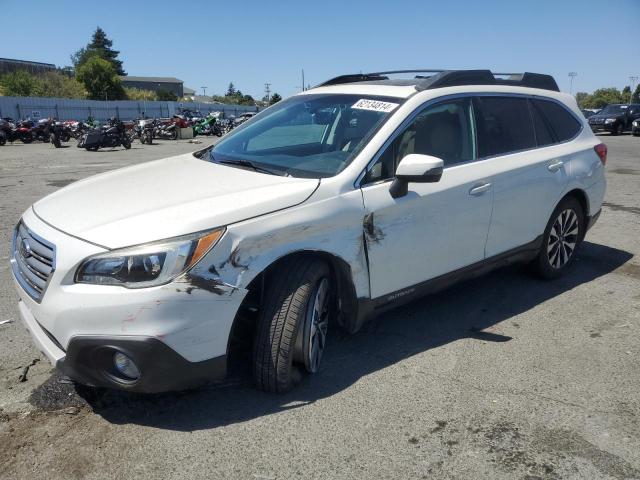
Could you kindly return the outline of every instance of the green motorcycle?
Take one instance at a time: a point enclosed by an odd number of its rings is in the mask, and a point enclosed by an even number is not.
[[[198,135],[204,135],[208,136],[216,134],[216,130],[215,125],[218,117],[217,114],[210,114],[199,122],[193,125],[193,134],[195,138]]]

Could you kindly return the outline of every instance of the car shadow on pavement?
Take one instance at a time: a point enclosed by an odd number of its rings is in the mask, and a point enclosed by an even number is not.
[[[281,395],[266,394],[253,389],[248,373],[237,377],[225,386],[211,386],[186,392],[152,395],[144,395],[76,386],[76,390],[97,414],[115,424],[136,424],[178,431],[190,431],[215,428],[297,408],[331,396],[349,387],[363,377],[415,355],[464,338],[501,342],[509,341],[511,337],[483,330],[529,310],[548,300],[618,269],[634,256],[630,253],[594,243],[585,242],[570,273],[560,279],[549,282],[532,277],[517,266],[507,267],[480,278],[461,283],[438,294],[431,295],[385,314],[365,325],[361,331],[354,335],[334,331],[326,350],[323,368],[319,374],[306,378],[291,392]],[[558,322],[571,320],[558,318]]]

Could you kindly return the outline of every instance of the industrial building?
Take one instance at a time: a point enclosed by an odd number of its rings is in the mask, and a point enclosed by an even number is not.
[[[184,97],[184,88],[182,80],[172,77],[150,77],[132,76],[129,75],[120,77],[123,87],[142,89],[156,92],[161,91],[165,91],[173,93],[179,98]]]
[[[57,67],[53,64],[15,59],[0,58],[0,75],[20,70],[23,70],[33,74],[43,73],[49,71],[55,71]]]

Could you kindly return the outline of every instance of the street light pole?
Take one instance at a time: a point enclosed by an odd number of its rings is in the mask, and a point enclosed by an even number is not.
[[[267,106],[269,106],[270,102],[270,83],[265,83],[265,90]]]
[[[203,91],[203,96],[206,96],[206,89],[209,87],[205,86],[201,86],[201,87]]]
[[[633,96],[635,87],[635,83],[638,79],[640,77],[636,76],[630,76],[629,78],[631,82],[630,100],[629,103],[632,103],[633,101]]]
[[[574,78],[578,75],[577,72],[569,72],[568,75],[570,78],[570,94],[573,95],[573,84]]]

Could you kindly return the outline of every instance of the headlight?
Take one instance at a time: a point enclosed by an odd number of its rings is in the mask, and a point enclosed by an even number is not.
[[[640,126],[640,121],[638,120],[636,120],[631,123],[635,126]]]
[[[108,252],[87,258],[78,268],[75,278],[76,283],[84,283],[106,285],[117,285],[129,288],[142,288],[166,284],[195,265],[217,242],[224,232],[225,228],[219,228],[212,231],[199,233],[158,242]]]
[[[617,119],[610,118],[605,120],[605,124],[610,124],[615,122],[616,120]]]

